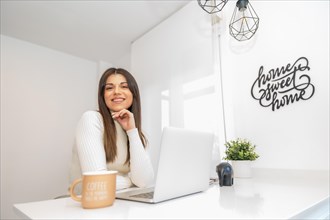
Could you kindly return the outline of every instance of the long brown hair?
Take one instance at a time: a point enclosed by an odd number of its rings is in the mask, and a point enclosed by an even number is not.
[[[99,82],[98,95],[98,99],[99,111],[103,118],[104,130],[104,137],[103,135],[104,143],[104,147],[106,155],[106,162],[113,162],[117,155],[117,147],[116,142],[117,138],[117,134],[113,118],[112,119],[111,113],[106,104],[104,97],[104,93],[106,82],[109,76],[113,74],[119,74],[123,75],[126,79],[128,84],[128,87],[131,92],[133,96],[133,100],[132,104],[128,110],[134,114],[135,124],[139,134],[141,140],[144,147],[146,147],[147,142],[146,138],[142,132],[141,127],[141,106],[139,90],[137,83],[133,76],[126,70],[121,68],[108,68],[103,74]],[[129,142],[127,140],[127,157],[125,163],[129,163],[130,159]]]

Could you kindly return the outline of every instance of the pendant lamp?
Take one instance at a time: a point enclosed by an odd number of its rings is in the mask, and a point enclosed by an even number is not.
[[[229,0],[197,0],[198,2],[198,3],[203,10],[210,14],[217,13],[215,12],[220,12],[225,5],[228,1]]]
[[[259,26],[259,18],[253,8],[249,1],[250,0],[238,0],[235,7],[234,12],[231,18],[229,26],[230,35],[239,41],[243,41],[248,40],[255,34]],[[228,1],[229,0],[197,0],[201,8],[205,11],[210,14],[220,12]]]
[[[229,25],[230,35],[234,37],[236,40],[241,41],[249,40],[256,32],[259,26],[259,18],[251,5],[248,0],[238,0],[236,4],[236,6]]]

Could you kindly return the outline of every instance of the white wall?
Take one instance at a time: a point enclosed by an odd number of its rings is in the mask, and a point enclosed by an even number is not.
[[[238,42],[229,35],[228,25],[235,6],[234,1],[229,1],[221,13],[220,36],[221,65],[223,81],[225,116],[227,140],[239,137],[248,139],[257,145],[257,151],[261,156],[255,163],[255,167],[286,169],[329,169],[329,33],[329,1],[323,1],[284,1],[250,1],[260,18],[260,27],[256,34],[251,40],[244,42]],[[220,147],[223,142],[221,112],[217,98],[209,99],[198,99],[198,92],[203,91],[200,81],[191,85],[197,92],[194,98],[198,101],[197,105],[188,105],[185,99],[184,86],[196,80],[200,80],[215,73],[214,69],[212,53],[219,49],[214,41],[212,46],[210,16],[200,8],[194,1],[132,44],[132,72],[136,74],[142,91],[144,127],[152,144],[151,149],[156,165],[157,149],[163,123],[175,126],[189,127],[218,130]],[[311,82],[315,87],[315,94],[311,99],[294,103],[275,111],[260,106],[257,100],[253,99],[250,93],[251,88],[258,75],[259,68],[262,64],[267,70],[292,64],[301,56],[307,57],[310,62],[311,71],[302,73],[311,76]],[[168,117],[162,106],[161,99],[169,104]],[[220,124],[218,128],[211,123],[215,121]],[[163,94],[166,89],[170,91],[169,95]],[[208,83],[212,87],[217,80]],[[186,111],[187,106],[196,109]],[[185,121],[185,117],[191,114],[190,119]],[[220,97],[216,88],[217,96],[212,97]],[[214,87],[219,89],[219,84]]]
[[[224,87],[225,103],[233,103],[229,106],[225,104],[228,112],[233,110],[234,120],[228,120],[227,124],[233,125],[234,131],[228,133],[229,138],[243,137],[249,139],[256,144],[261,157],[255,162],[256,167],[280,168],[289,169],[329,169],[329,1],[250,1],[260,18],[260,25],[256,35],[248,42],[238,42],[229,35],[228,24],[234,6],[230,1],[223,12],[226,19],[225,30],[221,37],[222,61],[222,66],[224,78]],[[308,100],[295,102],[274,111],[269,107],[262,107],[257,100],[253,99],[250,91],[253,84],[257,78],[260,66],[264,66],[264,72],[294,63],[299,57],[306,57],[309,62],[310,71],[298,71],[296,76],[308,75],[315,88],[315,94]],[[305,78],[299,80],[297,76],[296,83],[307,82]]]
[[[71,158],[71,149],[74,139],[74,134],[77,122],[84,111],[96,108],[98,65],[93,62],[85,60],[9,37],[1,35],[1,219],[18,218],[13,212],[13,203],[19,203],[50,199],[67,193],[69,169]]]

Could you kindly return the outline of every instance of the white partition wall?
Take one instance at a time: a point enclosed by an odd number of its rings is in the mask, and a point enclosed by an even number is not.
[[[155,167],[157,166],[157,160],[159,152],[159,146],[162,128],[166,126],[182,127],[199,130],[213,132],[216,136],[216,140],[214,148],[214,164],[213,169],[215,174],[215,163],[219,162],[220,158],[219,151],[219,140],[222,145],[224,140],[220,94],[215,91],[219,91],[219,78],[215,73],[218,69],[214,62],[215,56],[212,46],[213,42],[212,31],[211,18],[198,6],[197,2],[192,2],[133,43],[132,48],[132,64],[131,68],[137,79],[140,87],[142,98],[143,122],[143,126],[149,140],[150,149]]]

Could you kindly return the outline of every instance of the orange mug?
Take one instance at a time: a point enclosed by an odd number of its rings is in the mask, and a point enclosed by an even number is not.
[[[115,199],[116,189],[116,181],[117,171],[97,171],[93,172],[84,172],[82,178],[74,180],[70,187],[70,197],[76,201],[81,202],[82,207],[87,209],[104,207],[112,205]],[[77,196],[74,190],[78,183],[82,183],[82,189],[81,196]]]

